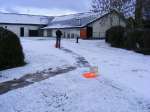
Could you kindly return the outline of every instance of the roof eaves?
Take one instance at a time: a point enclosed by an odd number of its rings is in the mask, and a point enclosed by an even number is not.
[[[85,26],[69,26],[67,27],[55,27],[51,28],[45,27],[40,29],[66,29],[77,28],[81,28]]]
[[[126,23],[126,20],[118,11],[114,10],[112,11],[111,11],[105,14],[104,15],[97,18],[90,22],[83,26],[85,27],[103,18],[114,12],[117,13]]]
[[[45,17],[49,18],[50,17],[54,17],[52,16],[40,15],[27,14],[14,13],[10,13],[0,12],[0,14],[6,14],[15,15],[19,15],[30,16],[41,17]]]
[[[46,24],[38,24],[26,23],[0,23],[0,24],[11,25],[48,25]]]

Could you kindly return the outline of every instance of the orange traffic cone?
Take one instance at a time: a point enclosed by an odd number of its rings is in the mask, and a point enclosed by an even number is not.
[[[83,74],[83,77],[88,78],[96,78],[98,75],[98,67],[97,66],[93,66],[91,67],[90,68],[90,72],[88,72]]]
[[[83,74],[83,77],[88,78],[96,78],[98,76],[96,74],[91,72],[86,72],[88,73]]]

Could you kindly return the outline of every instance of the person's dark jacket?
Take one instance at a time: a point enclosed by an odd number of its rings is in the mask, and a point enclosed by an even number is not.
[[[61,38],[62,34],[63,33],[59,30],[57,30],[56,33],[57,38]]]

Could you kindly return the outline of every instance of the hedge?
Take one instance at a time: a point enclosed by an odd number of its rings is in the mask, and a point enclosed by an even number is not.
[[[127,28],[125,32],[125,28],[120,26],[116,26],[111,28],[106,31],[106,42],[110,43],[111,45],[111,46],[123,48],[136,51],[137,52],[145,54],[150,54],[150,29],[144,29],[146,28],[138,29],[133,29],[127,30]]]
[[[0,28],[0,70],[2,70],[15,67],[21,66],[25,64],[24,59],[24,55],[23,51],[19,38],[18,39],[17,35],[10,31],[1,27]]]
[[[115,26],[113,27],[112,27],[106,31],[106,42],[110,43],[112,45],[110,46],[119,47],[123,47],[124,39],[124,34],[125,28],[121,26]]]

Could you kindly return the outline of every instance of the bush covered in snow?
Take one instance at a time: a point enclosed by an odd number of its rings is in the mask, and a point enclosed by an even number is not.
[[[110,46],[119,47],[123,47],[124,39],[124,34],[125,28],[121,26],[115,26],[113,27],[112,27],[106,31],[106,42],[110,43],[112,45]]]
[[[24,59],[24,55],[23,51],[19,38],[18,39],[17,35],[10,31],[0,27],[0,70],[11,68],[24,65],[25,64]]]

